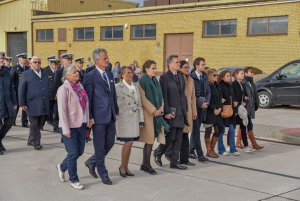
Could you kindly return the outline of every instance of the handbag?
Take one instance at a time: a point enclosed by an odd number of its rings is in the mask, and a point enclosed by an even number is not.
[[[228,105],[223,105],[223,108],[221,112],[221,117],[224,118],[228,118],[232,116],[233,116],[233,112],[232,103],[231,96],[230,99],[230,103],[232,104]]]

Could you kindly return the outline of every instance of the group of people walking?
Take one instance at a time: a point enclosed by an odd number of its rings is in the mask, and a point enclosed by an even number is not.
[[[62,182],[66,181],[64,172],[68,171],[72,187],[79,189],[85,188],[80,182],[77,172],[77,159],[83,154],[86,140],[86,134],[92,128],[95,154],[86,161],[85,165],[93,177],[98,178],[98,174],[104,184],[112,185],[105,163],[105,158],[115,143],[115,137],[120,141],[124,142],[121,154],[121,163],[119,167],[119,175],[125,178],[135,176],[128,167],[132,146],[134,141],[144,142],[143,160],[139,169],[153,175],[157,173],[151,164],[152,151],[155,138],[160,144],[153,152],[155,164],[162,166],[162,155],[170,162],[170,168],[184,170],[196,164],[191,162],[190,158],[203,162],[207,161],[211,158],[217,158],[221,155],[240,155],[237,148],[244,149],[247,154],[263,147],[257,144],[254,137],[252,120],[258,107],[258,101],[253,76],[254,70],[251,66],[244,69],[237,69],[232,73],[224,69],[219,74],[216,69],[206,67],[205,59],[200,57],[194,59],[192,71],[187,61],[180,61],[178,55],[170,55],[167,59],[167,71],[157,79],[157,70],[156,61],[148,60],[143,64],[140,75],[135,82],[136,69],[130,66],[120,67],[120,63],[116,63],[116,69],[108,69],[110,65],[107,50],[98,48],[93,51],[92,56],[95,64],[83,71],[83,59],[79,57],[72,65],[72,54],[61,55],[62,65],[58,70],[58,60],[54,58],[48,58],[49,66],[52,70],[52,76],[47,75],[45,70],[41,70],[41,59],[35,56],[31,58],[30,69],[20,74],[20,79],[18,89],[18,101],[14,90],[15,86],[7,68],[3,63],[4,54],[0,56],[0,76],[2,87],[0,100],[1,108],[6,108],[0,117],[5,123],[1,127],[1,145],[0,150],[5,151],[2,140],[7,132],[13,124],[15,116],[14,110],[19,106],[28,115],[30,123],[30,135],[27,144],[38,150],[42,149],[40,131],[44,124],[46,115],[53,123],[55,131],[59,127],[68,156],[57,166],[59,178]],[[200,130],[201,124],[205,129],[204,139],[206,148],[206,155],[202,149]],[[49,115],[49,110],[56,105],[57,109],[56,115]],[[223,137],[226,127],[228,127],[227,141],[224,146]],[[237,130],[237,142],[235,142],[235,134]],[[51,93],[51,80],[54,86]],[[252,146],[247,143],[250,138]]]

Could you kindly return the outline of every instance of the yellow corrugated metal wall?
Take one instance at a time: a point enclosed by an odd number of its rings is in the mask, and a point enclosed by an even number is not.
[[[92,11],[109,10],[113,10],[125,8],[134,8],[137,6],[136,5],[132,3],[119,1],[115,0],[62,0],[48,0],[48,11],[61,13],[65,13],[86,12]]]
[[[12,1],[4,3],[0,3],[0,20],[1,18],[0,25],[0,50],[2,50],[7,51],[6,46],[7,45],[6,40],[6,33],[9,32],[27,32],[27,46],[28,54],[31,54],[31,5],[30,0],[14,0],[16,1]]]

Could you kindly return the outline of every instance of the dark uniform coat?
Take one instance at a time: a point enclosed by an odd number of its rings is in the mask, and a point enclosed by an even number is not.
[[[49,113],[49,101],[48,82],[48,78],[45,72],[41,68],[41,78],[31,69],[21,74],[18,92],[19,92],[19,105],[22,106],[27,106],[27,110],[28,116],[37,116],[48,115]]]
[[[20,64],[17,64],[17,65],[11,68],[10,73],[10,74],[12,78],[12,82],[14,86],[15,91],[17,99],[18,99],[18,91],[19,81],[21,74],[22,73],[27,70],[31,68],[29,66],[25,66],[23,69]]]
[[[56,98],[56,85],[54,77],[55,73],[52,70],[50,66],[49,66],[45,68],[44,67],[44,71],[48,79],[49,92],[49,96],[50,100],[55,100]]]
[[[5,118],[13,118],[14,116],[14,111],[13,106],[18,104],[17,103],[16,96],[14,87],[10,74],[10,69],[2,67],[0,75],[0,119]]]

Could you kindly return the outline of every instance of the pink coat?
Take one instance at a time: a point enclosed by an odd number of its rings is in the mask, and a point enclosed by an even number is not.
[[[59,88],[57,92],[58,114],[59,112],[59,125],[62,129],[63,133],[70,133],[70,128],[78,128],[82,126],[83,112],[77,95],[68,81],[65,81]],[[89,126],[89,105],[87,101],[86,111],[85,111],[87,122],[87,126]]]

